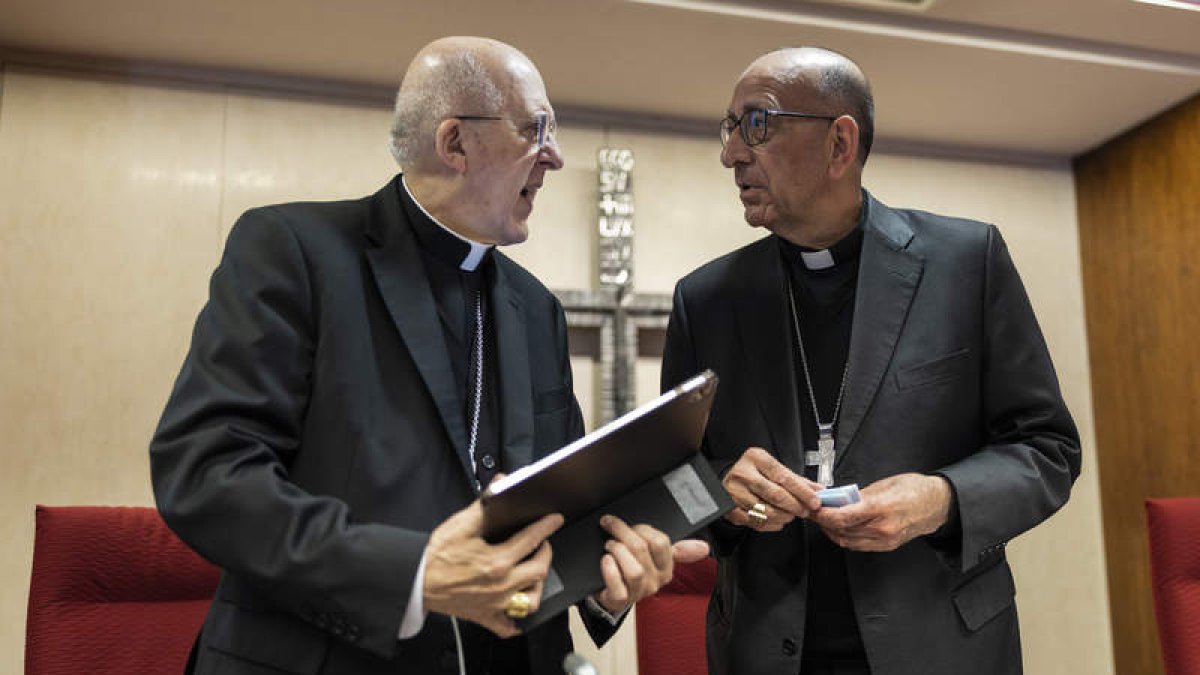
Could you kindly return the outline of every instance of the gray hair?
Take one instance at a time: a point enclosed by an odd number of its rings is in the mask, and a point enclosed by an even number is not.
[[[827,65],[820,72],[818,87],[820,95],[826,99],[835,103],[853,117],[859,128],[859,139],[858,158],[860,165],[865,165],[873,142],[875,113],[873,97],[869,84],[862,70],[849,58],[839,54],[844,60]]]
[[[427,60],[420,66],[410,68],[397,93],[390,132],[390,150],[402,170],[416,168],[433,153],[434,133],[440,122],[455,115],[484,115],[497,114],[503,107],[503,96],[495,81],[495,75],[474,52],[459,50]]]

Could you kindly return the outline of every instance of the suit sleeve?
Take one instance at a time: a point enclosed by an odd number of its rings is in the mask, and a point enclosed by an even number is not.
[[[581,409],[577,399],[574,395],[573,380],[568,339],[568,329],[564,312],[559,301],[554,298],[555,341],[560,353],[558,367],[568,391],[572,392],[570,399],[570,410],[568,422],[568,438],[573,441],[583,436],[585,432],[585,427]],[[622,625],[628,612],[621,615],[615,624],[589,607],[586,598],[575,605],[578,615],[596,647],[603,647]]]
[[[991,226],[988,237],[984,292],[981,399],[985,444],[980,450],[938,472],[951,482],[957,497],[962,536],[959,563],[964,571],[1001,552],[1007,542],[1054,514],[1067,500],[1080,470],[1081,454],[1078,433],[1062,397],[1046,344],[1023,286],[999,232]]]
[[[568,426],[568,437],[572,441],[581,437],[586,433],[581,407],[574,393],[573,372],[570,359],[569,338],[569,331],[564,310],[559,300],[555,296],[554,301],[556,340],[560,354],[559,361],[559,369],[567,391],[571,392],[570,403],[571,410]]]
[[[672,310],[669,320],[665,340],[660,382],[661,391],[666,391],[676,386],[687,378],[696,375],[702,368],[698,362],[689,320],[683,281],[679,281],[675,287]],[[709,542],[715,555],[722,557],[730,555],[745,536],[747,530],[733,525],[722,519],[718,519],[695,535]],[[714,461],[708,450],[709,446],[707,434],[702,440],[701,450],[708,458],[715,473],[722,479],[735,462],[727,460]]]
[[[386,657],[394,651],[398,629],[428,535],[378,524],[352,522],[347,505],[336,498],[309,494],[290,481],[288,466],[299,453],[315,347],[313,291],[303,249],[291,227],[269,208],[247,212],[235,226],[210,286],[210,298],[197,320],[190,349],[150,447],[152,483],[157,504],[167,524],[201,555],[255,587],[277,607],[329,626],[334,634]]]
[[[675,287],[671,314],[668,323],[665,340],[660,381],[660,391],[666,391],[672,388],[685,378],[695,373],[697,369],[696,356],[692,341],[685,303],[683,297],[682,282],[678,282]]]

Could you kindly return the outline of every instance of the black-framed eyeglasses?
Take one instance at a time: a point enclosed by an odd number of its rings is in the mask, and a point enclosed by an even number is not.
[[[541,149],[554,139],[557,128],[556,121],[547,112],[539,111],[534,114],[532,130],[536,146]],[[454,119],[465,120],[506,120],[510,118],[501,116],[474,115],[454,115]]]
[[[772,109],[762,109],[752,108],[744,111],[740,117],[735,117],[731,114],[721,121],[720,130],[721,143],[724,148],[735,129],[739,130],[742,138],[747,146],[756,146],[767,140],[770,117],[786,117],[832,121],[837,119],[837,116],[821,114],[785,111]]]

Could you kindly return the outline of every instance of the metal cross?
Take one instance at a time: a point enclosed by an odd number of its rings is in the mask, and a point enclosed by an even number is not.
[[[601,148],[598,152],[598,290],[560,290],[554,291],[565,309],[571,334],[572,355],[590,355],[600,362],[600,389],[596,423],[602,424],[632,409],[636,403],[635,370],[638,356],[660,356],[672,299],[666,294],[636,294],[633,289],[632,251],[634,227],[634,209],[632,187],[633,156],[631,150],[619,148]]]

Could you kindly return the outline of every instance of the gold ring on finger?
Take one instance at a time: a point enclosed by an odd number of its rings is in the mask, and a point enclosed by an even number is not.
[[[509,618],[516,620],[525,618],[529,615],[532,604],[532,599],[527,593],[519,591],[511,594],[506,601],[504,611]]]
[[[751,508],[747,509],[747,516],[753,521],[759,524],[766,523],[768,519],[767,506],[761,502],[756,502]]]

